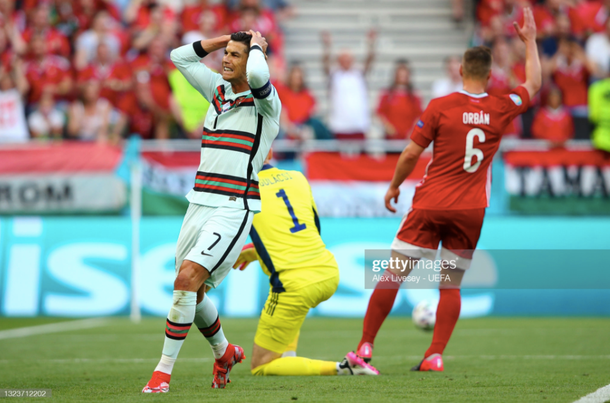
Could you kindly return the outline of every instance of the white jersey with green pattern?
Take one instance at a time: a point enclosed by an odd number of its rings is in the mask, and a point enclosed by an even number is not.
[[[250,90],[235,94],[230,84],[199,61],[207,54],[198,42],[173,49],[171,53],[171,60],[193,87],[199,91],[211,104],[206,116],[203,131],[201,149],[201,158],[193,189],[186,196],[191,203],[215,207],[223,206],[259,212],[261,208],[258,176],[272,143],[279,131],[281,104],[276,90],[269,80],[269,70],[262,49],[257,45],[251,46],[246,69]]]

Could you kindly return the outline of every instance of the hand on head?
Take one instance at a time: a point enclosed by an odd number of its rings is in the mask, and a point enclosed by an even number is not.
[[[256,45],[255,44],[260,46],[265,54],[266,56],[266,52],[268,45],[268,44],[265,37],[263,37],[259,31],[255,31],[251,30],[248,33],[253,36],[252,37],[251,41],[250,46]]]

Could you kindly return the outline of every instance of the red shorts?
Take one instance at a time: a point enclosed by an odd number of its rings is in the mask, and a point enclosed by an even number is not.
[[[402,254],[416,258],[424,257],[430,259],[435,259],[439,243],[442,242],[441,259],[452,258],[459,258],[460,263],[457,268],[468,269],[475,249],[479,239],[485,213],[485,208],[478,209],[456,210],[435,210],[411,209],[404,217],[400,228],[392,245],[392,249]]]

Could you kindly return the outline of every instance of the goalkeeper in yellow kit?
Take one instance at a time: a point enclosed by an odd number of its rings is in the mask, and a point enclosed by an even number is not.
[[[233,268],[245,269],[250,262],[258,260],[264,272],[270,277],[269,295],[262,311],[254,341],[251,363],[251,370],[253,375],[377,375],[378,371],[352,352],[341,362],[314,360],[295,356],[300,328],[309,310],[332,296],[338,287],[339,279],[339,270],[333,254],[327,249],[320,236],[320,224],[310,186],[301,172],[276,169],[268,163],[273,155],[271,151],[258,177],[262,203],[262,212],[255,215],[250,234],[253,243],[245,246]]]

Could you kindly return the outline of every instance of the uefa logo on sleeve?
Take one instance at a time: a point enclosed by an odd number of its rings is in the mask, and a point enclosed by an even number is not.
[[[522,105],[522,101],[521,97],[515,94],[510,94],[510,97],[513,102],[518,106],[520,106]]]

